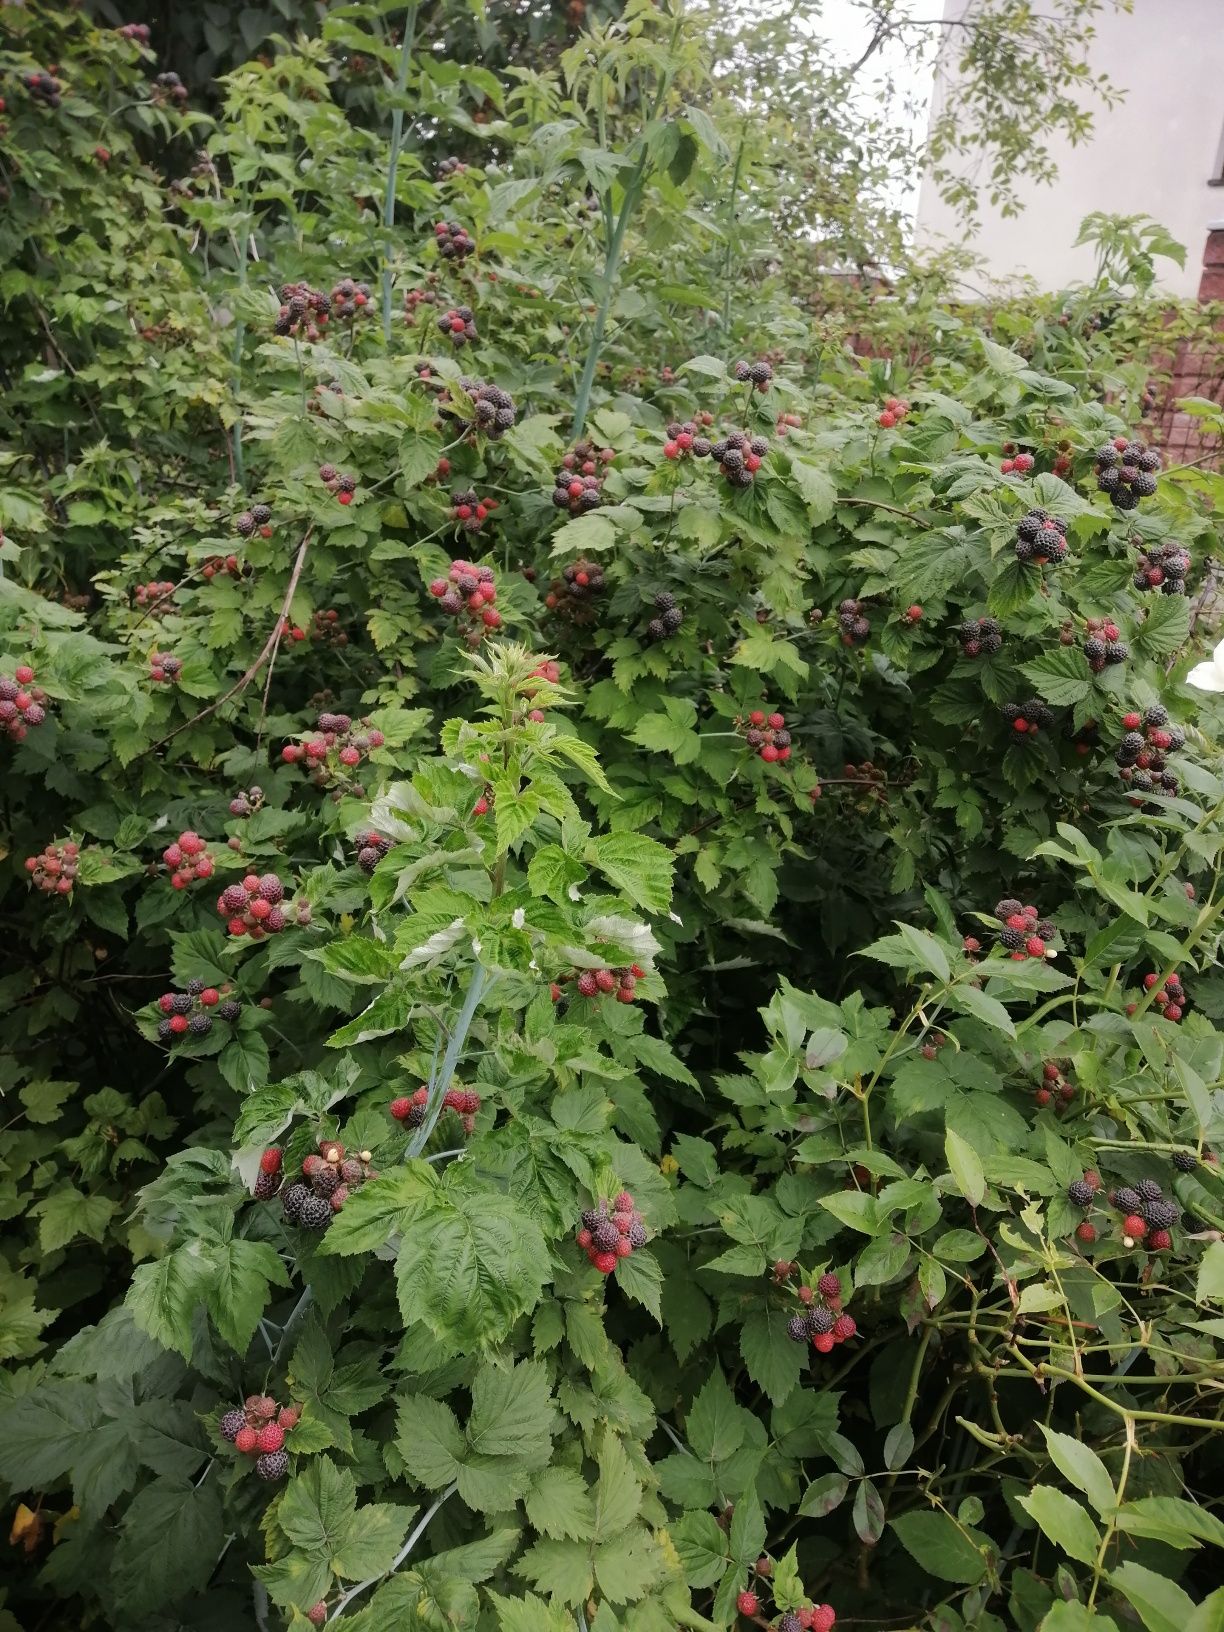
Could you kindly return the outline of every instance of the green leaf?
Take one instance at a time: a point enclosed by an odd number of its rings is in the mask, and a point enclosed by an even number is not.
[[[1040,1622],[1038,1632],[1118,1632],[1116,1623],[1112,1618],[1092,1611],[1076,1600],[1057,1600]]]
[[[686,1431],[689,1447],[699,1459],[710,1462],[724,1461],[734,1453],[743,1442],[745,1431],[743,1416],[732,1395],[720,1370],[716,1369],[707,1382],[694,1398],[686,1419]]]
[[[277,1509],[277,1523],[291,1544],[319,1560],[330,1560],[347,1537],[356,1504],[356,1488],[352,1473],[338,1467],[326,1456],[315,1457],[287,1486]]]
[[[1175,1497],[1152,1496],[1126,1503],[1118,1511],[1116,1518],[1117,1527],[1131,1534],[1151,1536],[1177,1548],[1191,1548],[1203,1541],[1224,1549],[1224,1523],[1211,1512],[1194,1502]]]
[[[500,1632],[574,1632],[573,1617],[560,1606],[548,1603],[529,1592],[510,1598],[502,1596],[490,1590],[488,1596],[497,1613]]]
[[[1149,1632],[1184,1632],[1194,1613],[1195,1605],[1184,1589],[1176,1582],[1147,1567],[1128,1560],[1107,1577],[1112,1585],[1121,1592],[1138,1614]]]
[[[535,1529],[554,1539],[587,1539],[591,1537],[594,1521],[594,1502],[589,1486],[576,1470],[560,1467],[546,1467],[535,1475],[524,1497],[524,1507],[529,1521]]]
[[[214,1250],[215,1279],[209,1293],[209,1310],[214,1323],[224,1339],[240,1355],[245,1354],[268,1300],[269,1284],[289,1286],[289,1277],[278,1254],[269,1243],[234,1238]]]
[[[986,1574],[987,1560],[984,1550],[986,1538],[953,1520],[947,1513],[936,1511],[913,1511],[890,1521],[890,1526],[906,1549],[925,1571],[943,1580],[969,1585],[978,1583]]]
[[[1196,1301],[1200,1303],[1213,1302],[1224,1303],[1224,1241],[1214,1241],[1207,1246],[1199,1265],[1196,1287]]]
[[[186,1479],[159,1478],[139,1491],[127,1508],[111,1566],[111,1586],[129,1615],[143,1619],[164,1606],[178,1603],[204,1589],[215,1568],[224,1539],[219,1481],[215,1477],[195,1485]]]
[[[329,973],[354,982],[365,983],[383,983],[391,978],[399,964],[399,958],[386,946],[371,939],[353,937],[331,943],[325,947],[308,949],[306,956],[320,963]]]
[[[412,1219],[410,1247],[398,1255],[396,1269],[400,1308],[406,1322],[422,1321],[436,1337],[461,1353],[477,1351],[500,1341],[519,1317],[533,1308],[549,1273],[548,1250],[536,1219],[510,1197],[482,1183],[468,1163],[451,1165],[428,1201]]]
[[[216,1270],[200,1241],[166,1253],[164,1258],[136,1267],[126,1301],[138,1326],[165,1347],[174,1350],[190,1361],[192,1349],[192,1319],[197,1306],[205,1300],[214,1283]]]
[[[821,1476],[811,1483],[804,1493],[798,1509],[799,1516],[810,1516],[823,1517],[834,1511],[844,1499],[849,1487],[849,1479],[838,1473],[830,1473]]]
[[[945,1153],[951,1173],[962,1195],[973,1205],[980,1205],[986,1193],[986,1182],[978,1152],[958,1133],[948,1127],[945,1140]]]
[[[351,1048],[361,1043],[403,1030],[406,1026],[414,1007],[413,989],[407,981],[392,984],[374,1000],[363,1013],[334,1032],[327,1039],[328,1046],[334,1048]],[[462,920],[458,920],[458,929],[462,932]]]
[[[1007,1036],[1016,1037],[1014,1024],[1001,1002],[976,986],[968,984],[956,984],[947,995],[947,1000],[952,1006],[965,1011]]]
[[[532,856],[527,868],[528,884],[534,895],[545,897],[563,906],[575,898],[570,893],[583,883],[587,875],[583,865],[557,845],[541,846]]]
[[[1049,1486],[1038,1485],[1017,1500],[1039,1525],[1044,1534],[1072,1557],[1084,1563],[1094,1564],[1100,1548],[1102,1536],[1083,1507],[1063,1492]]]
[[[617,889],[637,906],[647,912],[662,913],[667,911],[671,900],[674,860],[670,852],[660,843],[642,834],[618,832],[593,839],[587,848],[586,859],[609,879]]]
[[[1136,628],[1133,641],[1135,648],[1145,656],[1156,659],[1170,657],[1188,641],[1190,632],[1191,604],[1189,598],[1184,596],[1148,597],[1146,615]]]
[[[626,1295],[646,1308],[658,1324],[662,1327],[661,1301],[663,1278],[657,1259],[650,1251],[639,1250],[618,1262],[615,1273],[617,1284]]]
[[[1059,646],[1021,666],[1021,672],[1040,697],[1055,707],[1072,706],[1085,700],[1092,689],[1092,674],[1081,650]]]
[[[1115,1489],[1103,1462],[1088,1445],[1077,1439],[1051,1429],[1043,1424],[1042,1429],[1050,1456],[1055,1465],[1068,1480],[1087,1496],[1099,1514],[1104,1515],[1112,1511],[1118,1501]]]

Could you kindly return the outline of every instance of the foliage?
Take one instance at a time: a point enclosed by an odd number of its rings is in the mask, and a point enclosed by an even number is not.
[[[1136,427],[1138,303],[1121,297],[1164,242],[1132,221],[1089,225],[1108,251],[1093,292],[969,318],[919,290],[873,312],[875,356],[858,356],[806,316],[761,245],[773,147],[711,103],[699,31],[636,3],[545,64],[499,74],[431,48],[462,22],[355,4],[223,79],[215,118],[157,93],[141,46],[72,12],[3,8],[0,676],[32,667],[47,719],[1,742],[4,808],[0,1191],[8,1227],[0,1270],[0,1471],[13,1501],[7,1623],[149,1627],[306,1626],[313,1607],[353,1629],[730,1626],[751,1583],[765,1623],[828,1602],[846,1620],[990,1632],[1217,1624],[1224,1198],[1212,1152],[1222,1139],[1220,716],[1181,683],[1197,654],[1223,484],[1210,469],[1175,468],[1128,514],[1095,490],[1095,450]],[[1125,713],[1165,708],[1186,740],[1161,797],[1119,776]],[[286,1477],[263,1480],[221,1422],[290,1401]],[[265,1196],[336,1146],[328,1228],[312,1232]],[[1168,1250],[1134,1243],[1105,1194],[1147,1182],[1180,1214]],[[647,1229],[605,1279],[576,1242],[625,1191]],[[1070,556],[1056,569],[1017,557],[1017,524],[1036,505],[1066,522]],[[1053,921],[1040,955],[1007,957],[993,906],[1013,894]],[[1136,542],[1191,552],[1190,595],[1135,584]],[[825,1348],[789,1337],[806,1289],[833,1275],[814,1305],[853,1318]],[[695,445],[735,430],[768,446],[743,486]],[[394,74],[354,119],[342,61],[357,51]],[[26,858],[80,846],[70,890],[29,889]],[[276,291],[300,281],[335,300],[316,338]],[[567,459],[598,479],[597,507],[553,501]],[[1088,621],[1116,623],[1125,660],[1091,666]],[[513,399],[512,422],[479,430],[479,381]],[[993,616],[1001,649],[965,656],[959,626]],[[18,76],[57,63],[61,106],[30,98]],[[472,233],[473,256],[443,259],[433,229],[443,219]],[[1033,698],[1055,725],[1017,733],[1006,709]],[[476,334],[456,349],[436,318],[467,305]],[[751,232],[726,207],[736,156]],[[1086,1204],[1067,1195],[1088,1170],[1105,1182]],[[931,336],[908,369],[896,337]]]

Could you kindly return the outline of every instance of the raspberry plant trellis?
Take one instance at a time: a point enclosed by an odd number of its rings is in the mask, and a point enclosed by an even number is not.
[[[1137,366],[1060,301],[1001,311],[991,334],[919,299],[875,314],[878,335],[927,320],[940,340],[912,379],[815,335],[757,236],[777,197],[758,128],[706,101],[691,22],[637,8],[548,68],[504,79],[435,50],[451,19],[357,6],[231,76],[216,122],[154,96],[138,37],[5,7],[3,352],[0,634],[4,694],[4,925],[34,956],[3,974],[0,1464],[22,1550],[7,1561],[5,1612],[106,1625],[456,1626],[476,1632],[863,1625],[1096,1632],[1215,1624],[1222,1254],[1219,714],[1180,683],[1196,655],[1220,478],[1196,467],[1162,471],[1124,514],[1097,488],[1098,453],[1138,428],[1105,401]],[[399,93],[356,103],[354,52],[420,91],[413,145],[392,138]],[[741,211],[735,301],[726,292],[730,167]],[[600,244],[585,230],[588,184],[613,212]],[[463,369],[435,317],[466,308]],[[61,106],[19,88],[52,59]],[[440,220],[475,247],[443,255]]]

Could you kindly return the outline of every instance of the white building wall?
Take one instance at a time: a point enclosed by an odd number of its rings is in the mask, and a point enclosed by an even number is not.
[[[1094,135],[1078,147],[1060,140],[1051,150],[1060,174],[1051,185],[1020,186],[1021,215],[1004,219],[983,196],[979,218],[968,234],[927,177],[921,184],[914,237],[919,248],[964,243],[983,259],[987,278],[1005,281],[1027,275],[1046,291],[1091,277],[1095,258],[1090,247],[1072,248],[1082,219],[1093,211],[1152,216],[1187,248],[1185,271],[1166,261],[1157,264],[1162,288],[1192,298],[1197,291],[1208,226],[1224,224],[1224,188],[1207,185],[1224,170],[1224,0],[1133,0],[1133,13],[1098,13],[1089,64],[1127,94],[1112,110],[1096,105]],[[934,90],[933,111],[940,109],[956,84],[941,71]],[[945,0],[943,16],[957,19],[972,11],[974,0]],[[944,56],[955,66],[955,40]]]

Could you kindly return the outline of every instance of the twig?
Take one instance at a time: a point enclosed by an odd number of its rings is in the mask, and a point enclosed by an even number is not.
[[[313,1302],[313,1290],[308,1285],[304,1290],[282,1329],[276,1349],[272,1356],[272,1366],[278,1366],[291,1340],[295,1337]]]
[[[411,1553],[429,1523],[458,1487],[453,1482],[438,1497],[414,1527],[389,1569],[380,1575],[372,1576],[352,1587],[340,1598],[330,1619],[334,1620],[342,1614],[350,1601],[380,1580],[393,1575]]]
[[[219,698],[175,729],[153,746],[154,749],[161,748],[179,734],[209,716],[245,689],[273,656],[278,647],[290,606],[300,578],[313,528],[309,527],[299,547],[287,589],[273,630],[259,656],[232,687]]]

